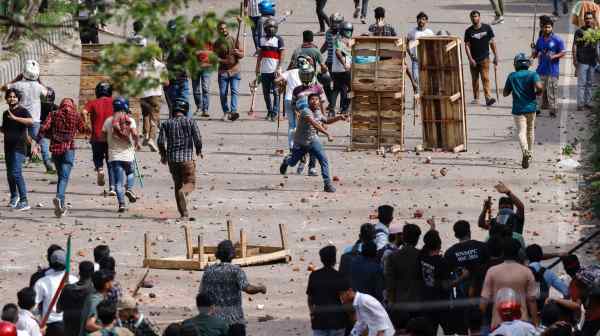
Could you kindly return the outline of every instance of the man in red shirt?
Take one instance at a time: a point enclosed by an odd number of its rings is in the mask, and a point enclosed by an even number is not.
[[[82,112],[85,122],[86,127],[91,127],[90,143],[92,148],[94,166],[97,173],[97,183],[100,187],[105,185],[105,175],[103,167],[105,161],[108,169],[108,145],[102,133],[102,129],[106,119],[113,115],[113,108],[112,87],[110,83],[103,81],[97,84],[95,91],[96,99],[87,102]],[[109,195],[113,196],[116,195],[115,190],[115,182],[109,168],[108,170],[109,182]]]

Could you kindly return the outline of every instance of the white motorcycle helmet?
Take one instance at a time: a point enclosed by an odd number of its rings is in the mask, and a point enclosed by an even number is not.
[[[38,62],[34,60],[27,60],[25,63],[24,67],[23,76],[25,79],[34,81],[38,79],[40,74],[40,67]]]

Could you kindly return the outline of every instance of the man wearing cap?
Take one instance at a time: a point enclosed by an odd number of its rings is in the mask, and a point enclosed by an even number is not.
[[[56,306],[50,307],[50,304],[65,274],[66,260],[66,255],[64,250],[55,250],[50,257],[50,270],[47,271],[45,276],[40,279],[35,283],[34,288],[36,295],[35,302],[41,310],[41,315],[44,316],[50,311],[47,323],[47,327],[45,335],[50,336],[64,336],[63,314],[56,311]],[[71,284],[77,282],[78,278],[69,274],[68,283]]]
[[[221,320],[214,316],[215,307],[213,302],[207,294],[198,294],[196,297],[196,303],[199,313],[198,315],[192,318],[182,321],[181,332],[182,336],[224,336],[228,335],[228,326]]]
[[[123,296],[119,301],[117,305],[118,313],[118,318],[117,325],[120,327],[126,328],[132,332],[136,336],[158,336],[160,333],[154,323],[147,319],[143,313],[139,312],[137,304],[134,298],[130,296]]]
[[[230,262],[235,258],[235,249],[231,240],[224,240],[218,244],[215,255],[221,262],[209,266],[205,269],[200,283],[199,293],[207,295],[215,306],[215,316],[225,321],[230,329],[230,335],[246,335],[246,324],[242,307],[242,291],[248,294],[252,295],[260,293],[266,294],[266,287],[262,285],[255,286],[250,284],[244,271],[238,265],[234,265]]]

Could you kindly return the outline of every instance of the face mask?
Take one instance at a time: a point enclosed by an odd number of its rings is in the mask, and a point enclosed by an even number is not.
[[[502,208],[501,210],[500,208],[498,215],[496,219],[497,224],[506,225],[509,219],[513,214],[514,216],[514,212],[512,209],[506,208]]]

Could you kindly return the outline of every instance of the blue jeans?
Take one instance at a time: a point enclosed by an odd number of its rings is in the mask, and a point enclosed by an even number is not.
[[[174,104],[176,100],[183,100],[187,102],[189,99],[189,83],[187,78],[183,79],[179,79],[170,81],[169,85],[167,88],[166,95],[168,96],[167,101],[169,105],[169,109],[172,115],[172,104]],[[189,108],[187,115],[188,118],[192,118],[192,112]]]
[[[125,204],[125,190],[133,188],[135,182],[135,178],[133,166],[133,162],[123,161],[110,161],[110,169],[115,180],[115,191],[117,195],[117,199],[120,206]]]
[[[239,88],[239,84],[241,80],[241,73],[232,74],[231,76],[228,72],[220,72],[218,75],[219,92],[220,96],[221,106],[224,114],[230,113],[237,113],[238,103]],[[230,90],[231,96],[231,107],[228,106],[228,96]]]
[[[200,70],[196,76],[192,78],[192,89],[194,101],[197,108],[204,112],[209,112],[209,93],[211,72],[207,70]]]
[[[277,116],[279,109],[279,93],[277,87],[275,83],[275,73],[261,73],[261,79],[263,94],[268,114],[268,116]],[[273,96],[273,100],[271,99],[271,95]]]
[[[108,160],[108,144],[105,142],[94,141],[90,141],[91,146],[92,150],[94,167],[96,171],[103,168],[104,162],[106,162],[107,169],[109,181],[109,189],[114,191],[115,183],[114,179]]]
[[[25,160],[26,156],[25,154],[14,150],[10,150],[5,152],[5,160],[7,177],[10,193],[11,202],[19,197],[21,203],[27,203],[27,190],[24,178],[22,174],[22,166]]]
[[[594,77],[595,70],[593,66],[587,64],[577,63],[577,106],[582,107],[591,103],[592,97]]]
[[[315,157],[319,162],[321,167],[321,171],[324,182],[326,185],[331,183],[331,179],[329,173],[329,166],[328,161],[321,143],[317,140],[313,140],[310,144],[306,145],[302,145],[295,143],[292,149],[291,156],[288,156],[286,160],[286,164],[292,167],[296,165],[301,159],[304,155],[308,153]]]
[[[292,151],[293,145],[293,140],[296,128],[296,115],[293,108],[291,100],[284,100],[284,106],[288,120],[288,143],[290,151]]]
[[[323,330],[313,329],[313,336],[344,336],[345,334],[345,329],[339,329],[337,330],[333,329],[327,330]]]
[[[259,33],[257,27],[260,16],[255,16],[257,17],[250,17],[253,23],[251,28],[253,40],[255,48],[256,49],[258,50],[259,42]]]
[[[39,144],[40,144],[42,159],[44,163],[48,163],[51,161],[51,157],[49,149],[49,140],[45,138],[41,138]],[[29,133],[30,136],[34,139],[36,138],[39,132],[41,126],[40,122],[34,122],[32,126],[28,129]]]
[[[417,90],[419,90],[419,62],[416,60],[411,60],[411,70],[413,78],[417,87]]]
[[[65,195],[69,180],[71,170],[74,164],[75,153],[74,150],[69,150],[61,155],[57,155],[53,156],[53,160],[55,164],[58,178],[56,198],[60,200],[63,207],[65,203]]]

